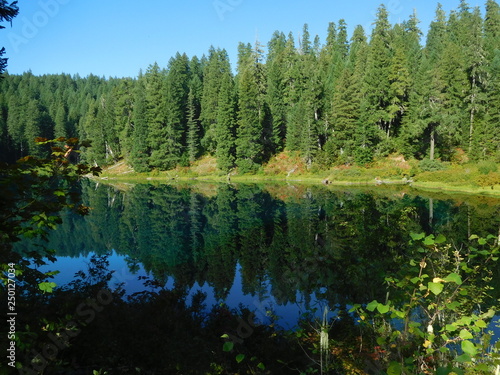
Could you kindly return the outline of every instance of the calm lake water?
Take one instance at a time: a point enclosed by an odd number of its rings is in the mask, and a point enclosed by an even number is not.
[[[444,194],[420,194],[410,188],[390,189],[381,187],[370,189],[280,184],[271,185],[177,184],[106,185],[87,181],[82,186],[84,203],[93,208],[88,216],[82,217],[66,213],[63,224],[51,235],[49,248],[57,249],[57,262],[41,268],[45,270],[61,270],[54,280],[59,286],[70,282],[77,271],[86,269],[92,255],[109,255],[109,269],[115,271],[109,286],[122,285],[128,295],[152,288],[144,285],[144,278],[156,280],[161,287],[185,289],[191,295],[200,290],[206,293],[207,306],[223,303],[236,308],[240,303],[253,310],[262,322],[271,311],[283,326],[293,327],[302,313],[312,308],[322,310],[325,305],[334,310],[338,306],[367,302],[385,296],[384,277],[401,266],[401,256],[407,252],[410,233],[440,233],[457,245],[465,243],[471,234],[498,236],[500,225],[500,199],[481,197],[448,196]],[[500,273],[496,270],[492,285],[499,291]]]

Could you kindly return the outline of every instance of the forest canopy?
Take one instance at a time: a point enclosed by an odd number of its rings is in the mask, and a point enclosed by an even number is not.
[[[500,161],[500,135],[497,130],[500,118],[500,7],[495,0],[487,0],[484,12],[462,0],[457,9],[447,14],[439,4],[425,40],[415,12],[402,22],[391,25],[386,7],[380,5],[370,36],[360,25],[348,36],[346,21],[330,22],[324,43],[318,36],[311,37],[306,23],[300,36],[276,31],[265,47],[260,41],[239,44],[236,69],[232,69],[226,49],[210,47],[206,55],[189,57],[180,52],[171,58],[165,68],[153,63],[135,78],[104,78],[90,75],[85,78],[66,74],[35,76],[30,72],[19,75],[6,75],[0,82],[0,160],[10,162],[27,155],[41,156],[46,151],[35,145],[34,138],[76,137],[93,141],[92,146],[81,153],[82,161],[100,165],[111,164],[123,158],[138,172],[173,169],[177,166],[186,166],[205,155],[216,156],[219,169],[228,172],[236,168],[242,173],[255,171],[272,157],[286,150],[297,154],[310,166],[314,164],[326,168],[341,164],[364,164],[381,157],[396,153],[409,158],[453,161],[463,157],[475,161],[489,159]]]

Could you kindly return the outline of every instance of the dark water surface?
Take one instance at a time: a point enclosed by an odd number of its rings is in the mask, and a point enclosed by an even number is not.
[[[161,286],[189,291],[189,296],[200,290],[207,294],[205,303],[209,306],[223,303],[236,308],[240,303],[255,311],[262,322],[272,311],[284,326],[293,327],[301,313],[311,308],[327,306],[333,310],[338,306],[367,302],[385,296],[384,277],[398,268],[407,250],[411,232],[441,233],[458,246],[472,234],[498,236],[500,225],[500,201],[494,198],[453,196],[431,194],[421,195],[411,189],[401,190],[345,188],[341,189],[319,186],[289,185],[240,185],[210,184],[160,185],[147,184],[115,186],[85,182],[82,187],[85,204],[93,208],[86,218],[64,213],[63,224],[51,236],[49,248],[57,249],[58,261],[41,269],[62,271],[54,280],[59,286],[70,282],[77,271],[86,268],[92,254],[109,255],[110,269],[114,271],[110,286],[122,285],[128,295],[150,288],[144,286],[144,277],[155,280]],[[499,276],[491,283],[498,286]]]

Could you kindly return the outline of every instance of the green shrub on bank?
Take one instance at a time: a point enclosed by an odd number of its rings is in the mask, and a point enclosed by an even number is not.
[[[490,187],[493,189],[494,185],[500,185],[500,173],[496,172],[490,172],[487,174],[482,174],[477,177],[476,177],[475,181],[479,186],[484,188],[486,187]]]
[[[414,181],[425,182],[431,182],[444,183],[454,185],[467,185],[474,184],[474,174],[470,168],[465,168],[461,166],[455,166],[445,170],[430,171],[419,173],[414,177]]]
[[[433,159],[423,159],[423,160],[419,162],[419,169],[423,172],[431,172],[438,171],[446,169],[446,167],[441,161]]]
[[[478,171],[483,175],[487,175],[491,172],[497,172],[498,168],[497,164],[494,161],[488,160],[484,161],[482,161],[478,163],[477,168],[478,166]]]

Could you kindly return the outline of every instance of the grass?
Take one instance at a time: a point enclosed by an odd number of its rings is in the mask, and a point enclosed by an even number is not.
[[[168,171],[161,171],[155,170],[145,173],[134,172],[124,161],[104,169],[100,178],[104,179],[131,182],[158,181],[156,182],[203,181],[218,183],[236,182],[245,183],[280,182],[298,182],[308,184],[323,184],[341,186],[348,185],[372,186],[383,185],[410,185],[414,188],[424,190],[436,190],[474,194],[500,196],[500,174],[498,164],[492,161],[476,163],[442,163],[438,161],[429,161],[405,160],[403,156],[397,155],[381,158],[366,166],[342,165],[326,168],[314,165],[309,169],[298,153],[282,152],[274,157],[254,174],[239,174],[237,168],[229,173],[218,170],[215,157],[206,156],[198,160],[189,167],[181,167]]]

